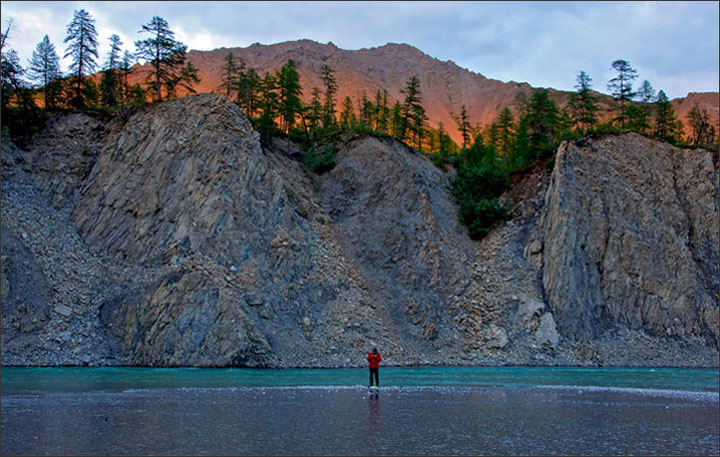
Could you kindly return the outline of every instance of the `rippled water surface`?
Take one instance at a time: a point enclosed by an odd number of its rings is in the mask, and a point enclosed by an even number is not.
[[[75,455],[379,455],[537,455],[719,455],[718,370],[543,368],[381,368],[381,391],[376,395],[366,392],[366,370],[236,370],[111,368],[2,368],[2,455],[34,454]]]

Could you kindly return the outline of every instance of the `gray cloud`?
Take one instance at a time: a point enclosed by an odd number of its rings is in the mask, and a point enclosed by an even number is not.
[[[388,42],[407,43],[438,59],[454,61],[459,65],[494,79],[524,81],[534,86],[572,90],[580,69],[590,74],[597,90],[606,91],[606,83],[613,75],[610,65],[617,58],[627,59],[639,72],[639,81],[646,79],[672,97],[684,96],[690,91],[718,91],[718,2],[26,2],[2,1],[3,26],[12,17],[16,29],[9,39],[9,47],[17,50],[24,64],[29,59],[35,46],[47,32],[61,55],[64,51],[65,28],[74,10],[84,8],[96,18],[101,44],[101,56],[107,52],[107,39],[111,33],[118,33],[129,50],[142,35],[137,31],[156,14],[166,19],[178,38],[192,49],[212,49],[220,47],[247,46],[255,42],[268,44],[304,38],[325,42],[331,41],[345,49],[380,46]]]

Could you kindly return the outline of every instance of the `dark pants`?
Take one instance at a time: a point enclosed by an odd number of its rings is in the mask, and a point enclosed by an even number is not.
[[[379,387],[379,369],[377,368],[370,368],[369,371],[370,386],[374,385],[373,384],[373,375],[375,379],[375,385]]]

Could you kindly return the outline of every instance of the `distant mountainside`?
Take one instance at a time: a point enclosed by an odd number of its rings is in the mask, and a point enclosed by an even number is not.
[[[527,83],[507,82],[491,79],[461,67],[451,61],[438,60],[409,45],[389,43],[375,48],[355,50],[340,49],[332,43],[324,44],[308,40],[298,40],[269,45],[256,43],[246,48],[222,48],[211,51],[189,51],[189,59],[199,70],[201,82],[196,88],[199,93],[220,92],[223,59],[231,52],[245,63],[247,68],[254,68],[260,75],[278,70],[290,58],[297,64],[303,87],[303,98],[309,102],[313,87],[323,88],[319,72],[324,63],[335,69],[339,86],[338,106],[347,95],[357,104],[364,91],[371,100],[378,89],[387,89],[392,102],[404,99],[401,91],[410,77],[415,74],[420,80],[421,96],[431,126],[437,128],[441,121],[456,143],[461,141],[453,116],[465,105],[472,124],[488,125],[505,106],[513,109],[518,94],[531,95],[533,88]],[[701,109],[707,109],[714,124],[718,126],[718,92],[705,93],[691,93],[686,97],[673,100],[676,112],[685,125],[688,112],[697,103]],[[550,89],[551,96],[561,107],[567,103],[569,92]],[[612,97],[598,93],[601,99],[600,105],[605,108],[613,103]],[[597,81],[598,88],[605,83]],[[138,74],[137,79],[144,78]]]

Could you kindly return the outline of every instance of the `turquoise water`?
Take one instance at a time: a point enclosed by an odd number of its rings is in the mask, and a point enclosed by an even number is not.
[[[380,368],[380,393],[368,393],[366,369],[307,370],[151,368],[5,368],[1,371],[2,403],[1,455],[720,455],[719,371],[715,370],[607,368]]]
[[[247,387],[359,386],[367,384],[367,369],[207,369],[185,368],[99,368],[79,367],[35,368],[3,367],[0,376],[3,396],[33,391],[44,392],[120,391],[130,389],[214,388]],[[586,368],[574,367],[452,367],[428,368],[382,368],[380,381],[383,387],[519,387],[542,386],[593,387],[670,390],[692,392],[719,392],[719,371],[712,369]]]

